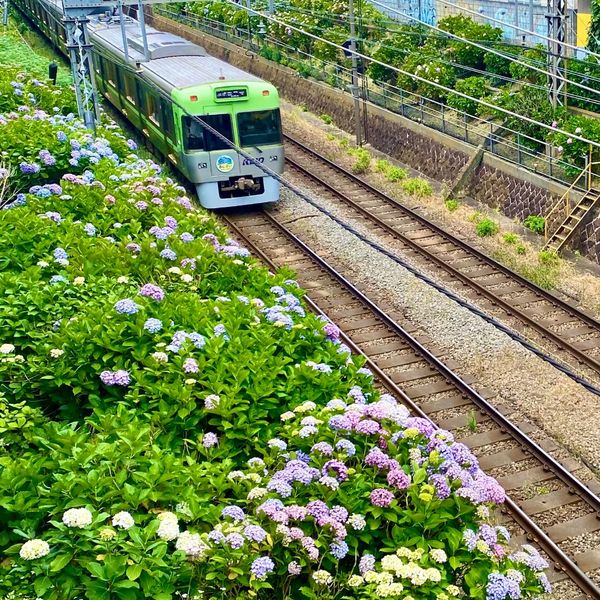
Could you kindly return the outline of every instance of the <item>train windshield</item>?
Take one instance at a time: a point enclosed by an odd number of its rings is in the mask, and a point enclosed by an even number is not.
[[[241,147],[266,145],[271,144],[278,144],[282,143],[280,113],[279,109],[271,110],[258,111],[239,113],[237,116],[237,121],[240,140]]]
[[[205,130],[199,122],[189,116],[183,116],[183,130],[186,150],[191,151],[202,150],[207,151],[229,149],[228,145],[208,130]],[[227,114],[220,114],[216,115],[198,115],[201,119],[224,136],[229,140],[233,140],[231,116]]]

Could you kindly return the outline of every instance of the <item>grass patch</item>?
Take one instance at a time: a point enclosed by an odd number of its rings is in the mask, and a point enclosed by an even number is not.
[[[406,179],[401,185],[404,191],[408,193],[412,196],[418,198],[429,196],[433,193],[433,189],[430,183],[423,179],[418,177]]]
[[[453,212],[457,210],[459,206],[459,202],[457,200],[449,198],[445,201],[445,205],[447,209],[449,212]]]
[[[476,232],[478,236],[483,237],[489,237],[495,235],[499,230],[498,223],[488,218],[483,218],[477,222],[476,227]]]

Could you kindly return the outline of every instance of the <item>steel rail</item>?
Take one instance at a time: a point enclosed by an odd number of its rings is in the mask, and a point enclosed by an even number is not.
[[[527,315],[520,310],[424,247],[373,214],[358,203],[345,195],[324,179],[300,164],[288,155],[285,160],[295,168],[333,193],[358,212],[404,244],[441,268],[466,285],[474,289],[479,295],[483,296],[545,337],[553,341],[556,345],[572,354],[580,364],[584,364],[600,375],[600,363]],[[371,194],[391,205],[440,237],[446,242],[454,245],[513,280],[541,299],[561,309],[573,318],[583,322],[600,334],[600,322],[535,284],[466,243],[376,188],[369,183],[286,134],[286,139],[329,167],[336,170]]]
[[[393,331],[418,354],[479,408],[487,413],[497,425],[508,432],[541,463],[550,470],[569,488],[596,511],[600,511],[600,498],[532,439],[523,432],[460,377],[428,350],[413,336],[325,260],[270,214],[264,212],[255,214],[264,218],[270,225],[278,230],[324,271],[335,280]],[[600,600],[600,589],[556,543],[507,495],[506,506],[516,521],[526,532],[548,555],[555,563],[555,567],[562,571],[584,592],[591,598]],[[385,385],[401,398],[413,411],[434,424],[430,417],[413,401],[372,361],[366,357],[369,365]],[[231,216],[220,216],[242,241],[249,248],[273,269],[278,269],[277,265],[247,237]],[[310,297],[309,304],[320,313],[325,314]],[[351,346],[361,354],[366,356],[353,342]]]

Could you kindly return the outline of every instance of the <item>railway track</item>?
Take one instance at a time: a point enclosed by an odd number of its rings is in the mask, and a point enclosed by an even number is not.
[[[286,160],[289,168],[304,180],[308,189],[318,189],[320,196],[357,215],[357,219],[378,235],[379,243],[387,248],[399,248],[404,256],[417,268],[424,268],[434,273],[444,286],[451,282],[460,283],[462,294],[476,299],[478,307],[488,314],[501,311],[501,319],[520,334],[531,340],[537,346],[543,345],[561,363],[569,366],[590,381],[598,384],[600,380],[600,323],[591,316],[532,283],[393,199],[363,180],[286,134]]]
[[[307,290],[314,309],[321,311],[338,324],[353,346],[363,353],[382,385],[401,399],[417,414],[428,417],[439,426],[452,431],[477,454],[482,468],[498,478],[509,494],[519,497],[519,502],[509,499],[506,505],[518,543],[530,540],[545,552],[553,564],[550,580],[572,587],[568,600],[600,599],[600,538],[580,553],[569,547],[569,539],[597,535],[600,530],[600,500],[595,492],[599,489],[597,482],[583,483],[572,472],[581,467],[572,458],[559,462],[550,454],[558,448],[546,437],[536,442],[531,438],[533,428],[529,423],[513,424],[493,404],[494,396],[479,393],[452,371],[453,365],[424,348],[414,336],[397,322],[398,317],[380,308],[270,214],[265,212],[248,213],[223,217],[237,238],[272,268],[287,266],[297,271],[299,284]],[[470,410],[476,415],[477,431],[466,430],[464,414]],[[454,409],[459,410],[463,416],[443,417]]]

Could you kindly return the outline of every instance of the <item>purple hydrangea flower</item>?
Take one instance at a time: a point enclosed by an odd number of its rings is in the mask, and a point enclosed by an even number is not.
[[[218,438],[216,434],[214,433],[210,432],[203,435],[202,443],[205,448],[209,448],[213,447],[218,444]]]
[[[290,561],[292,562],[288,563],[287,569],[289,574],[292,575],[299,575],[301,572],[301,566],[295,561]]]
[[[40,171],[40,167],[41,166],[36,163],[29,163],[24,162],[20,163],[20,169],[23,174],[34,174],[39,172]]]
[[[115,371],[104,371],[100,374],[100,378],[102,382],[106,385],[111,385],[126,386],[130,384],[131,380],[129,373],[125,370],[119,370]]]
[[[332,341],[337,341],[340,336],[340,330],[334,323],[328,323],[323,327],[323,331],[328,339]]]
[[[143,285],[138,294],[142,296],[148,297],[156,301],[162,301],[165,295],[164,291],[160,287],[150,283]]]
[[[430,476],[429,481],[436,489],[436,496],[441,499],[445,499],[449,497],[451,492],[447,479],[444,475],[440,474],[434,474]]]
[[[366,554],[361,557],[359,564],[359,571],[361,576],[370,571],[374,571],[375,563],[375,557],[370,554]]]
[[[225,543],[234,549],[240,549],[244,544],[244,539],[242,535],[238,533],[229,533],[225,538]]]
[[[242,521],[245,519],[245,515],[244,510],[237,506],[228,506],[223,508],[221,514],[222,517],[228,517],[235,521]]]
[[[222,543],[225,539],[225,535],[220,531],[216,530],[212,530],[207,536],[209,540],[216,544],[218,544]]]
[[[348,477],[348,469],[345,464],[340,461],[336,460],[331,460],[326,462],[322,468],[322,472],[324,476],[333,474],[339,481],[345,481]]]
[[[169,248],[164,248],[160,253],[160,257],[166,260],[174,261],[177,260],[177,255],[173,250]]]
[[[517,581],[499,573],[495,572],[489,574],[488,578],[488,582],[486,586],[486,600],[505,600],[508,598],[512,600],[519,600],[521,597],[521,592],[519,584]]]
[[[198,363],[193,358],[189,358],[184,361],[183,366],[183,371],[186,373],[197,373],[199,370]]]
[[[336,444],[336,449],[340,451],[345,453],[349,457],[356,455],[356,448],[354,444],[348,440],[344,439],[340,439]]]
[[[62,217],[59,212],[51,211],[44,213],[44,217],[49,219],[56,223],[61,223],[62,219]]]
[[[255,525],[248,525],[243,529],[243,534],[248,540],[260,543],[267,537],[267,533],[262,527]]]
[[[387,480],[388,484],[400,490],[406,489],[410,485],[411,479],[402,469],[398,468],[390,470],[387,476]]]
[[[180,235],[180,240],[185,243],[188,243],[194,240],[194,236],[190,233],[189,232],[185,232]]]
[[[275,565],[271,558],[264,556],[265,557],[260,557],[254,560],[250,568],[251,573],[259,579],[264,579],[269,573],[273,572]]]
[[[393,493],[385,489],[381,488],[376,488],[371,492],[370,497],[371,504],[378,507],[388,507],[394,499]]]
[[[375,420],[366,419],[361,421],[357,424],[355,428],[356,432],[368,435],[373,435],[379,433],[380,429],[380,425]]]
[[[125,314],[132,315],[138,312],[141,307],[135,303],[131,298],[127,298],[118,301],[113,305],[116,311],[121,314]]]
[[[126,249],[134,254],[137,254],[141,252],[141,246],[135,243],[131,243],[127,244]]]
[[[326,442],[320,442],[312,446],[311,452],[321,454],[325,456],[331,456],[333,452],[332,446]]]
[[[57,261],[62,260],[66,260],[68,259],[68,255],[66,251],[63,248],[57,247],[53,252],[54,259]]]
[[[280,496],[286,498],[290,496],[293,490],[292,486],[285,481],[278,479],[273,478],[268,482],[267,486],[267,490],[277,493]]]

